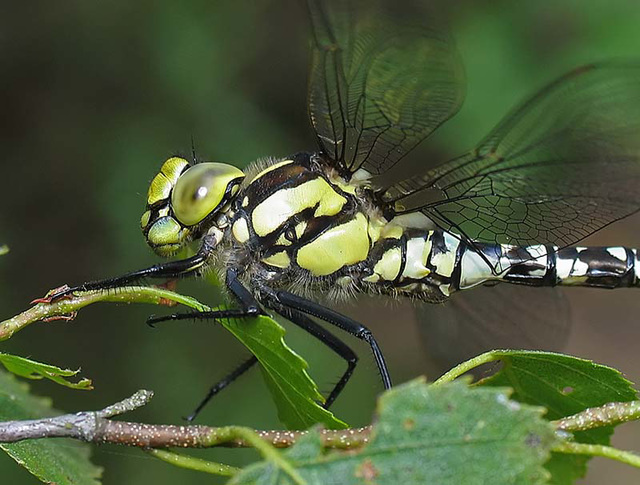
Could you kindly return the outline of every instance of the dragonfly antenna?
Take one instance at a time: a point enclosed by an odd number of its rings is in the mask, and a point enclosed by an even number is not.
[[[191,139],[192,157],[193,163],[196,164],[198,163],[195,147],[194,136],[195,135],[191,134]]]

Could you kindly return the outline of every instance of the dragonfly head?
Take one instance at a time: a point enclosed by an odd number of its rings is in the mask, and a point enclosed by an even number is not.
[[[141,219],[141,226],[147,242],[158,255],[165,257],[171,256],[190,242],[200,237],[215,225],[217,217],[227,211],[245,175],[241,170],[231,165],[213,162],[208,162],[191,165],[183,158],[173,157],[167,160],[152,181],[148,192],[146,209]]]

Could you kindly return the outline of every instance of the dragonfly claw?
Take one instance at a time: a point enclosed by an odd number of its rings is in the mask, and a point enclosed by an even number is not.
[[[71,321],[75,319],[77,315],[77,311],[70,312],[72,313],[61,315],[56,315],[44,318],[40,321],[45,322],[51,322],[59,320],[68,321],[66,322]]]
[[[156,322],[158,317],[155,315],[151,315],[147,318],[146,323],[147,325],[152,328],[156,328],[155,325]]]
[[[31,304],[48,303],[53,303],[60,299],[65,298],[71,298],[72,288],[65,284],[59,287],[55,288],[51,290],[43,297],[37,298],[31,301]]]

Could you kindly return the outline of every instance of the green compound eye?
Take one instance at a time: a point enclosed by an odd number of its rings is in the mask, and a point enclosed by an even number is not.
[[[197,224],[214,211],[223,203],[230,185],[234,185],[244,178],[244,173],[234,166],[222,163],[208,162],[195,165],[184,172],[178,179],[172,192],[171,199],[172,208],[177,219],[185,226],[191,226]]]

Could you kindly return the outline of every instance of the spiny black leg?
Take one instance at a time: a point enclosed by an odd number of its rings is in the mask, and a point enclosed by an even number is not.
[[[240,318],[255,317],[263,313],[259,304],[255,298],[244,286],[238,278],[237,270],[229,269],[226,276],[226,285],[233,296],[241,307],[240,309],[229,309],[213,311],[199,312],[180,313],[163,316],[152,316],[147,319],[147,323],[153,326],[157,322],[170,320],[203,319]],[[256,357],[252,356],[227,376],[210,388],[209,392],[196,408],[193,413],[185,418],[191,423],[195,418],[214,396],[247,371],[258,362]]]
[[[242,283],[238,278],[238,271],[229,267],[226,274],[226,286],[236,299],[242,308],[252,315],[258,315],[262,313],[260,305],[254,296]]]
[[[233,269],[227,269],[226,285],[240,306],[240,309],[231,309],[211,311],[179,313],[162,316],[151,316],[147,319],[147,323],[152,326],[156,323],[169,320],[202,319],[239,318],[255,317],[263,313],[259,303],[251,293],[247,290],[239,279],[237,271]]]
[[[354,351],[340,339],[299,311],[295,309],[286,307],[272,300],[268,300],[266,305],[280,314],[296,325],[303,329],[326,345],[341,357],[347,362],[347,369],[332,390],[326,400],[323,406],[327,410],[342,391],[351,377],[355,369],[358,359]]]
[[[235,318],[240,318],[253,317],[256,315],[243,309],[225,309],[225,310],[194,312],[177,313],[173,314],[158,316],[152,315],[147,318],[146,323],[153,327],[156,323],[170,320],[173,321],[193,319],[212,319]]]
[[[360,339],[366,341],[370,346],[382,379],[383,385],[385,389],[389,389],[392,385],[388,369],[383,355],[376,340],[368,328],[356,321],[335,311],[311,301],[285,291],[276,291],[271,298],[275,297],[280,304],[318,318],[338,327]]]
[[[209,402],[213,397],[246,372],[258,362],[256,356],[252,356],[244,362],[230,373],[209,389],[208,393],[202,400],[191,414],[185,418],[188,422],[192,422],[197,417],[201,411]]]
[[[75,287],[68,288],[64,288],[53,294],[46,297],[50,302],[78,291],[82,291],[101,290],[125,286],[139,281],[145,278],[172,278],[181,277],[192,273],[201,268],[207,261],[215,245],[215,241],[210,237],[204,237],[201,245],[197,253],[192,257],[181,260],[167,262],[129,273],[118,277],[84,283]]]
[[[285,306],[272,297],[267,297],[267,305],[271,308],[321,341],[344,359],[347,363],[347,369],[330,393],[324,405],[326,409],[332,404],[344,388],[354,371],[358,358],[351,348],[327,330],[310,319],[302,312],[296,309]],[[176,314],[160,317],[152,317],[147,321],[151,324],[166,320],[171,320],[221,318],[240,318],[256,316],[262,312],[259,304],[253,295],[239,280],[237,271],[230,268],[227,272],[226,285],[242,308],[215,311],[211,312],[196,312]],[[212,387],[211,396],[205,398],[197,409],[195,414],[201,410],[211,398],[254,364],[248,361],[238,368],[238,373],[231,373],[232,379],[226,378]]]

